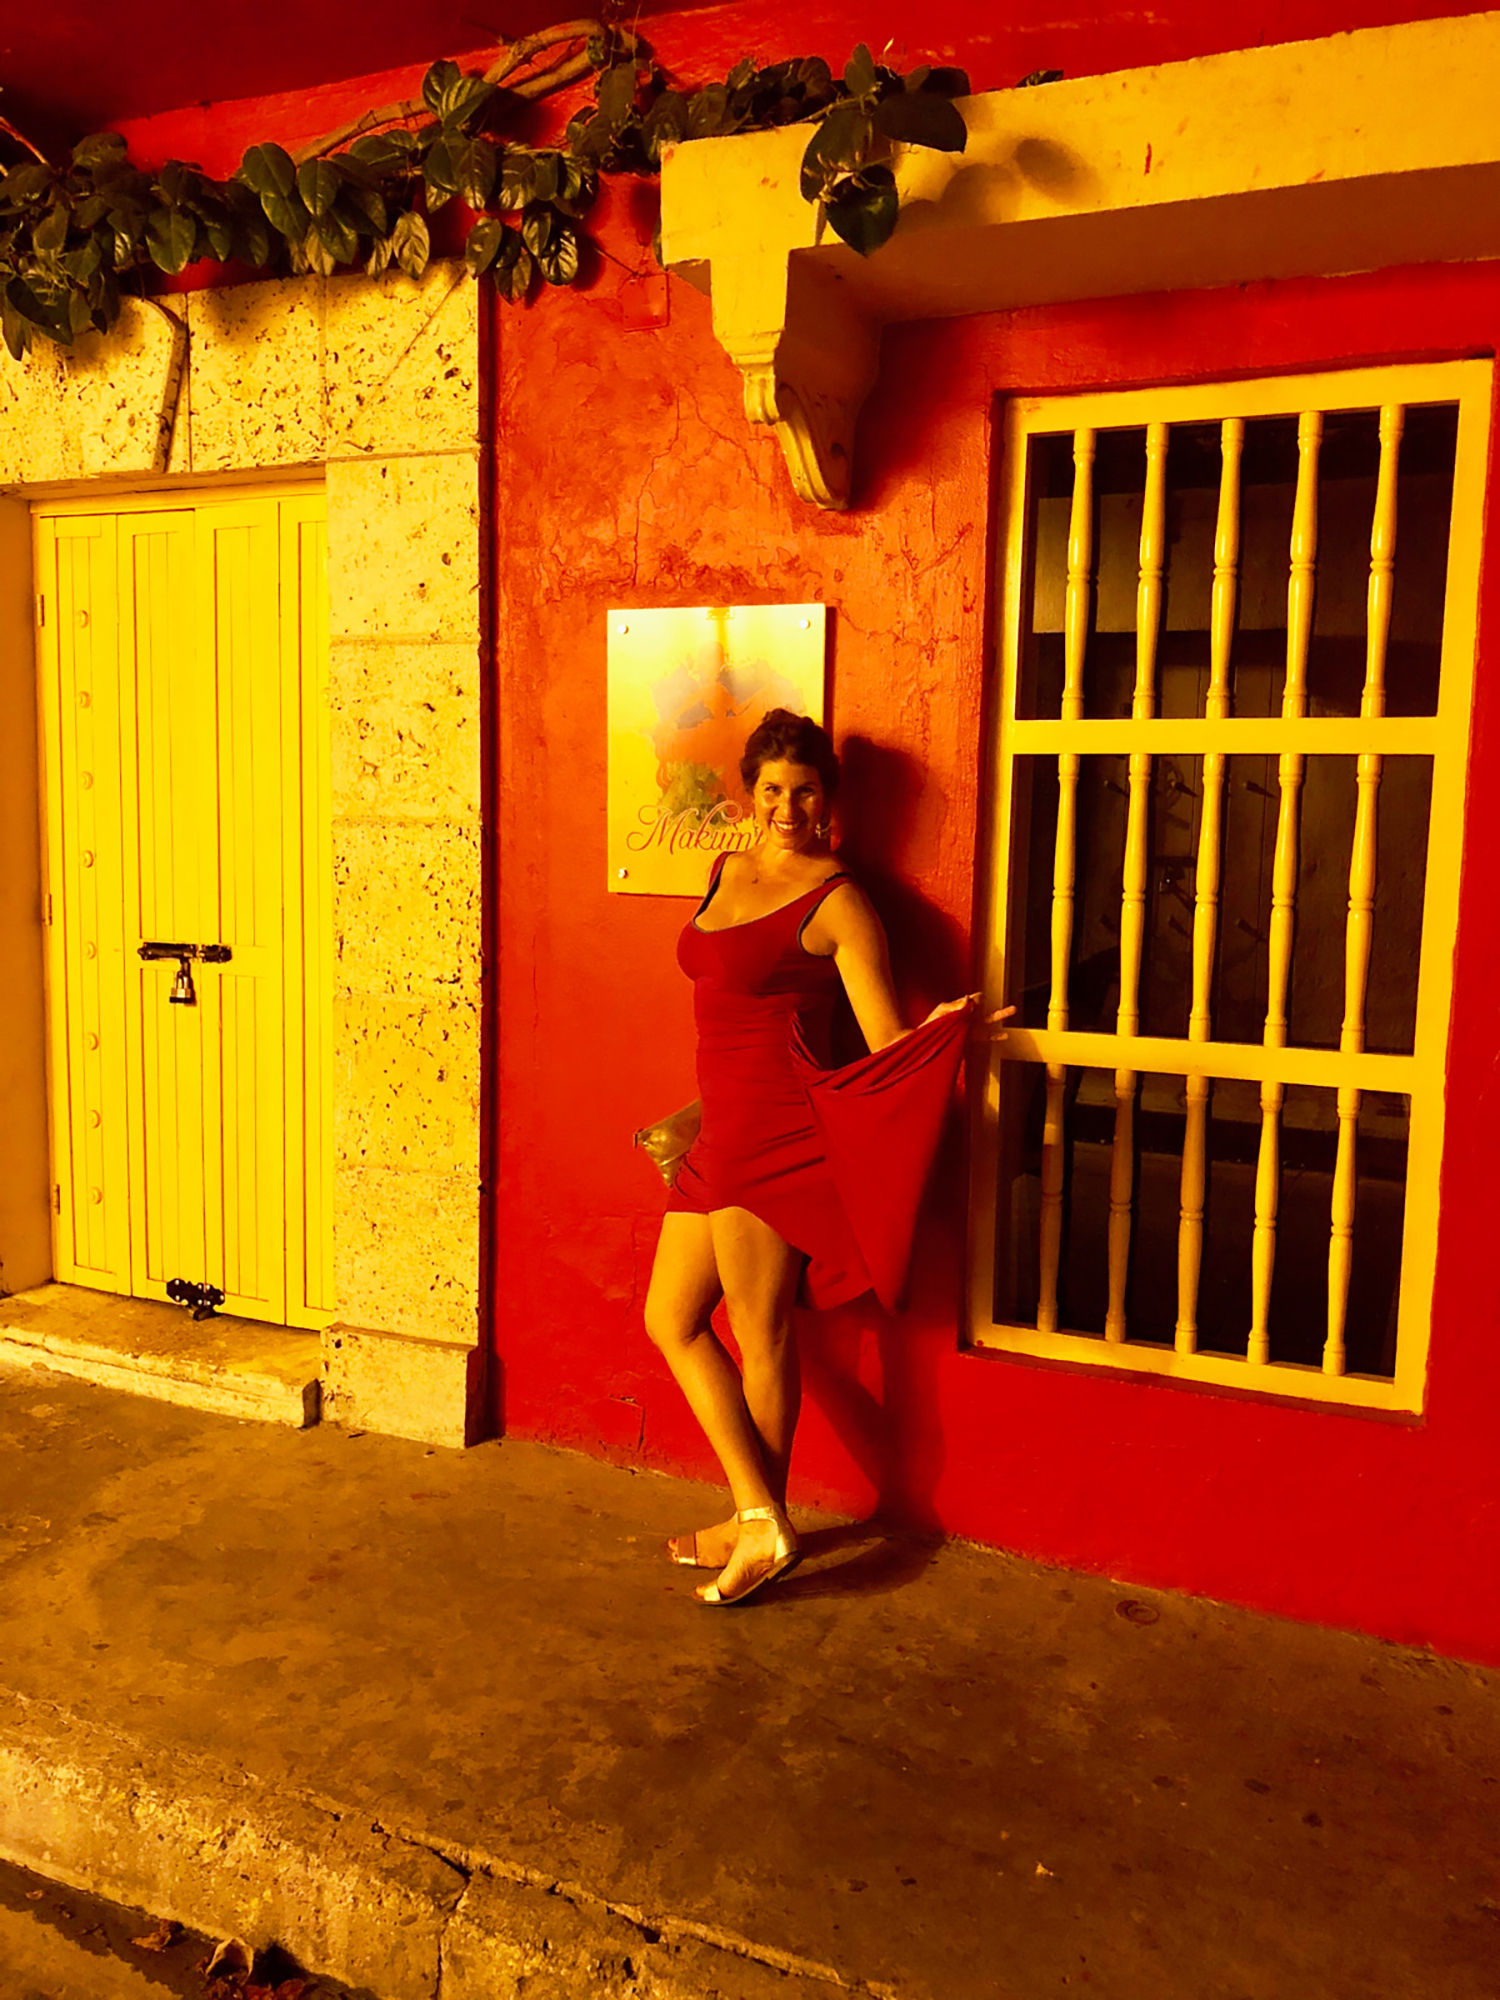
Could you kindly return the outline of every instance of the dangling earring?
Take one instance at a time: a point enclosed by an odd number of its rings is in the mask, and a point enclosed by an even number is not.
[[[827,838],[831,831],[832,820],[827,820],[815,827],[815,833],[818,838]]]

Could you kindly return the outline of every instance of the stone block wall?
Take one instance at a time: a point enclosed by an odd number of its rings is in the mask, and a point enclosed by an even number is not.
[[[457,1445],[465,1440],[466,1387],[479,1337],[480,873],[480,394],[477,289],[456,266],[435,265],[422,281],[299,278],[129,305],[117,336],[82,342],[74,358],[40,350],[24,367],[0,369],[0,490],[58,492],[175,481],[212,482],[315,468],[325,472],[329,551],[334,963],[334,1244],[336,1319],[325,1338],[325,1411],[347,1424]]]

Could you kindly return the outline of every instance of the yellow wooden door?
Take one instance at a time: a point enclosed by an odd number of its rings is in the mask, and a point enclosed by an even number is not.
[[[58,1277],[162,1299],[176,1277],[220,1288],[229,1312],[285,1324],[318,1325],[332,1309],[329,1232],[328,837],[325,598],[321,495],[304,493],[143,502],[107,515],[43,509],[38,532],[47,781]],[[174,944],[190,949],[186,983],[175,955],[141,956]]]

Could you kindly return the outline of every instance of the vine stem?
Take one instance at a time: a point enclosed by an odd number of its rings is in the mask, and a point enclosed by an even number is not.
[[[23,133],[4,117],[0,115],[0,130],[28,151],[40,163],[50,166],[51,164],[46,155]]]
[[[528,100],[540,99],[587,75],[592,67],[586,48],[552,61],[511,84],[505,81],[546,50],[605,33],[602,23],[588,16],[540,30],[503,46],[495,61],[482,73],[485,83],[502,84],[513,94]],[[426,108],[420,96],[376,108],[292,152],[297,165],[323,155],[367,133],[419,116]],[[639,42],[631,31],[615,30],[616,39],[626,55],[634,56]]]

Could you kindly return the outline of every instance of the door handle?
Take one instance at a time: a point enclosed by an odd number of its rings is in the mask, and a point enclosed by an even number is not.
[[[211,963],[228,963],[232,957],[232,948],[223,944],[200,944],[159,941],[145,941],[138,948],[138,956],[145,961],[176,959],[184,961],[196,960]]]
[[[232,960],[232,948],[223,944],[200,944],[166,941],[144,941],[138,948],[138,957],[147,962],[174,959],[178,962],[178,970],[168,997],[170,1004],[196,1006],[197,998],[191,970],[192,961],[221,964]]]

